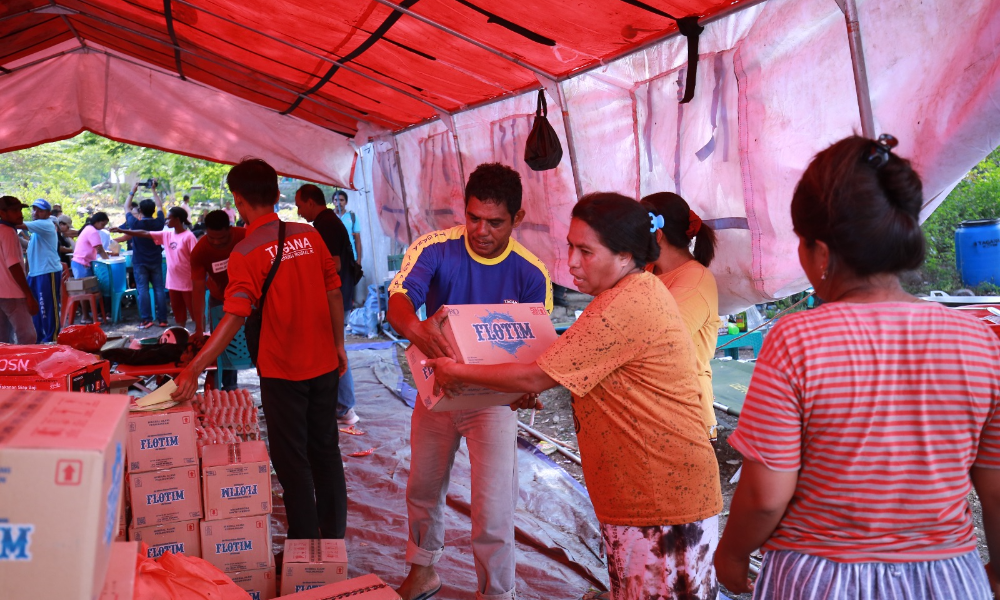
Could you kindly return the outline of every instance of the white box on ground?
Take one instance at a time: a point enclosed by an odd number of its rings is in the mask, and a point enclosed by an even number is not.
[[[304,591],[287,596],[282,594],[281,598],[288,598],[296,600],[329,600],[335,598],[348,598],[352,600],[402,600],[393,588],[384,582],[377,576],[373,574],[367,575],[343,581]]]
[[[286,539],[284,547],[281,592],[281,596],[324,586],[333,583],[346,580],[348,564],[346,545],[343,539]]]
[[[488,305],[446,305],[447,317],[443,323],[443,333],[462,363],[488,365],[514,362],[523,364],[534,362],[558,337],[547,311],[542,304],[515,304]],[[520,398],[523,393],[503,393],[476,386],[467,386],[460,395],[452,396],[434,392],[434,371],[420,363],[427,357],[412,343],[405,353],[421,400],[428,409],[436,412],[477,408],[508,404]]]
[[[266,569],[251,570],[229,574],[230,579],[249,594],[251,600],[271,600],[277,597],[276,586],[276,571],[274,567]]]
[[[135,542],[114,542],[112,546],[108,567],[102,591],[99,600],[130,600],[134,599],[135,578],[139,544]]]
[[[97,394],[26,391],[4,391],[0,393],[0,596],[5,600],[52,598],[91,600],[101,593],[119,520],[124,473],[128,397]]]

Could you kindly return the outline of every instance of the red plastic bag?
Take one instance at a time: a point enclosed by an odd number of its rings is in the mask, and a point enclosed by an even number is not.
[[[59,344],[67,345],[81,351],[95,353],[99,352],[107,340],[107,336],[99,324],[88,324],[86,325],[70,325],[62,329],[59,334],[57,340]]]
[[[165,552],[158,561],[147,557],[147,545],[142,543],[136,570],[134,598],[145,600],[247,600],[248,594],[220,570],[201,558]]]

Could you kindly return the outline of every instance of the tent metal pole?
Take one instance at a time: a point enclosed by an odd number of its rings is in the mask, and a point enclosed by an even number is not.
[[[574,141],[574,136],[570,118],[570,113],[562,87],[561,83],[556,82],[555,85],[559,95],[559,103],[561,108],[564,127],[566,135],[568,150],[577,199],[578,201],[583,195],[582,183],[578,169],[576,151]]]
[[[396,137],[391,135],[393,149],[400,189],[400,196],[403,203],[404,215],[404,219],[407,231],[407,245],[412,244],[412,232],[409,217],[409,210],[406,195],[405,187]]]
[[[524,68],[538,75],[555,80],[556,76],[498,49],[488,45],[426,17],[398,5],[389,0],[374,0],[380,4],[409,16],[428,25],[482,49],[488,52]]]
[[[857,6],[855,0],[836,0],[845,16],[851,55],[863,135],[871,140],[876,138],[873,114],[860,28]]]

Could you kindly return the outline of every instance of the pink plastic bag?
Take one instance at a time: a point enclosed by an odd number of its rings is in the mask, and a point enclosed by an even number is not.
[[[233,582],[225,573],[201,558],[166,552],[157,560],[147,558],[147,545],[142,543],[136,568],[135,597],[144,600],[246,600],[249,594]]]

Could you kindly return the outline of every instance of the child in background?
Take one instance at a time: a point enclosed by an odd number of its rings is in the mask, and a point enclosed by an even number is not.
[[[171,305],[177,325],[186,326],[188,310],[192,307],[191,253],[197,241],[195,235],[190,231],[187,211],[180,207],[173,207],[167,212],[166,228],[160,231],[125,230],[115,228],[115,232],[137,237],[152,239],[155,243],[165,248],[167,265],[166,287],[169,293]]]

